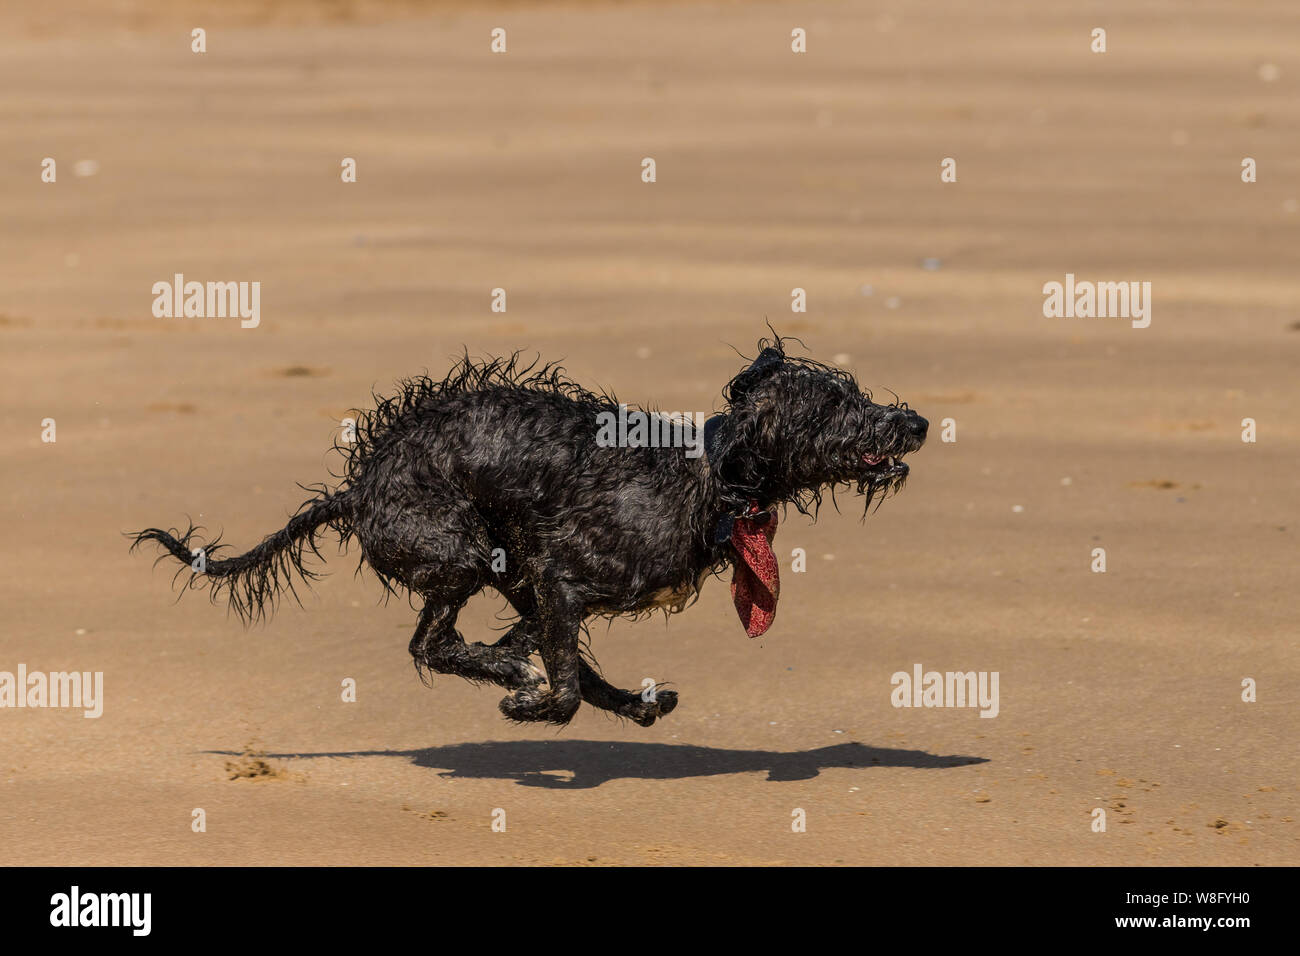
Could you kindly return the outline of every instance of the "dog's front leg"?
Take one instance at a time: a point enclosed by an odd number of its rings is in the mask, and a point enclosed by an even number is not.
[[[543,691],[527,687],[501,700],[500,709],[507,718],[518,721],[541,721],[567,725],[581,704],[579,633],[584,611],[580,597],[568,586],[554,586],[539,596],[537,625],[540,630],[540,651],[550,689]]]
[[[677,695],[674,691],[659,690],[648,700],[636,692],[618,689],[607,682],[584,660],[579,661],[579,673],[582,699],[591,705],[611,712],[645,727],[651,726],[657,718],[669,713],[677,706]]]

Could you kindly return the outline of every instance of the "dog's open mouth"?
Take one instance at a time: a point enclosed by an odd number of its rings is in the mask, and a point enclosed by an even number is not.
[[[909,467],[900,456],[879,456],[862,454],[862,462],[866,470],[865,477],[875,480],[905,476],[910,471]]]

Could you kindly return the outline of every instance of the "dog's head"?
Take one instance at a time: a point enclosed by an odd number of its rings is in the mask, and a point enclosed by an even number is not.
[[[869,393],[861,390],[851,373],[809,359],[787,357],[779,336],[771,342],[761,341],[758,359],[732,379],[723,392],[728,404],[725,426],[716,446],[716,468],[732,505],[747,497],[764,502],[793,502],[802,512],[820,505],[822,489],[848,483],[870,502],[900,488],[910,471],[904,457],[918,450],[924,442],[929,423],[904,403],[877,405]]]

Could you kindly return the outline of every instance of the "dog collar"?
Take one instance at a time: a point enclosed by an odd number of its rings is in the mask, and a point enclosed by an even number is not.
[[[769,510],[759,508],[756,502],[751,501],[747,509],[739,513],[726,512],[721,516],[715,529],[714,540],[715,545],[722,545],[732,540],[736,521],[741,520],[749,522],[756,527],[764,525],[773,518],[773,514]]]
[[[721,484],[721,476],[718,470],[718,450],[728,426],[728,415],[719,413],[707,419],[704,425],[704,447],[706,460],[713,471],[717,481]],[[713,544],[720,547],[730,541],[735,518],[741,516],[725,510],[720,516],[715,527]]]
[[[772,515],[770,511],[760,508],[756,500],[750,499],[746,508],[729,511],[724,511],[720,516],[714,530],[714,544],[720,546],[732,540],[733,530],[736,520],[741,519],[751,522],[755,526],[761,526],[771,519]],[[706,459],[721,483],[721,477],[717,470],[718,450],[728,427],[728,415],[720,413],[707,419],[704,425],[704,447]]]
[[[722,512],[714,529],[714,546],[730,546],[735,555],[731,591],[734,605],[748,636],[752,638],[764,634],[773,623],[780,590],[779,567],[771,546],[776,530],[776,515],[750,497],[745,508]],[[720,485],[723,480],[717,467],[720,462],[718,452],[729,425],[726,414],[718,414],[707,420],[704,426],[704,446],[706,459]]]

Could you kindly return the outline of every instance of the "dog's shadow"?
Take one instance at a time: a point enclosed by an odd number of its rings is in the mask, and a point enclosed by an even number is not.
[[[458,744],[414,750],[386,750],[265,754],[277,759],[344,758],[379,756],[406,757],[419,767],[438,770],[446,778],[513,779],[520,785],[559,789],[592,789],[614,779],[666,780],[766,771],[768,781],[795,781],[816,778],[824,768],[898,767],[940,769],[987,762],[988,757],[942,756],[921,751],[872,747],[854,742],[795,752],[726,749],[680,744],[578,740],[541,741],[525,740]]]

